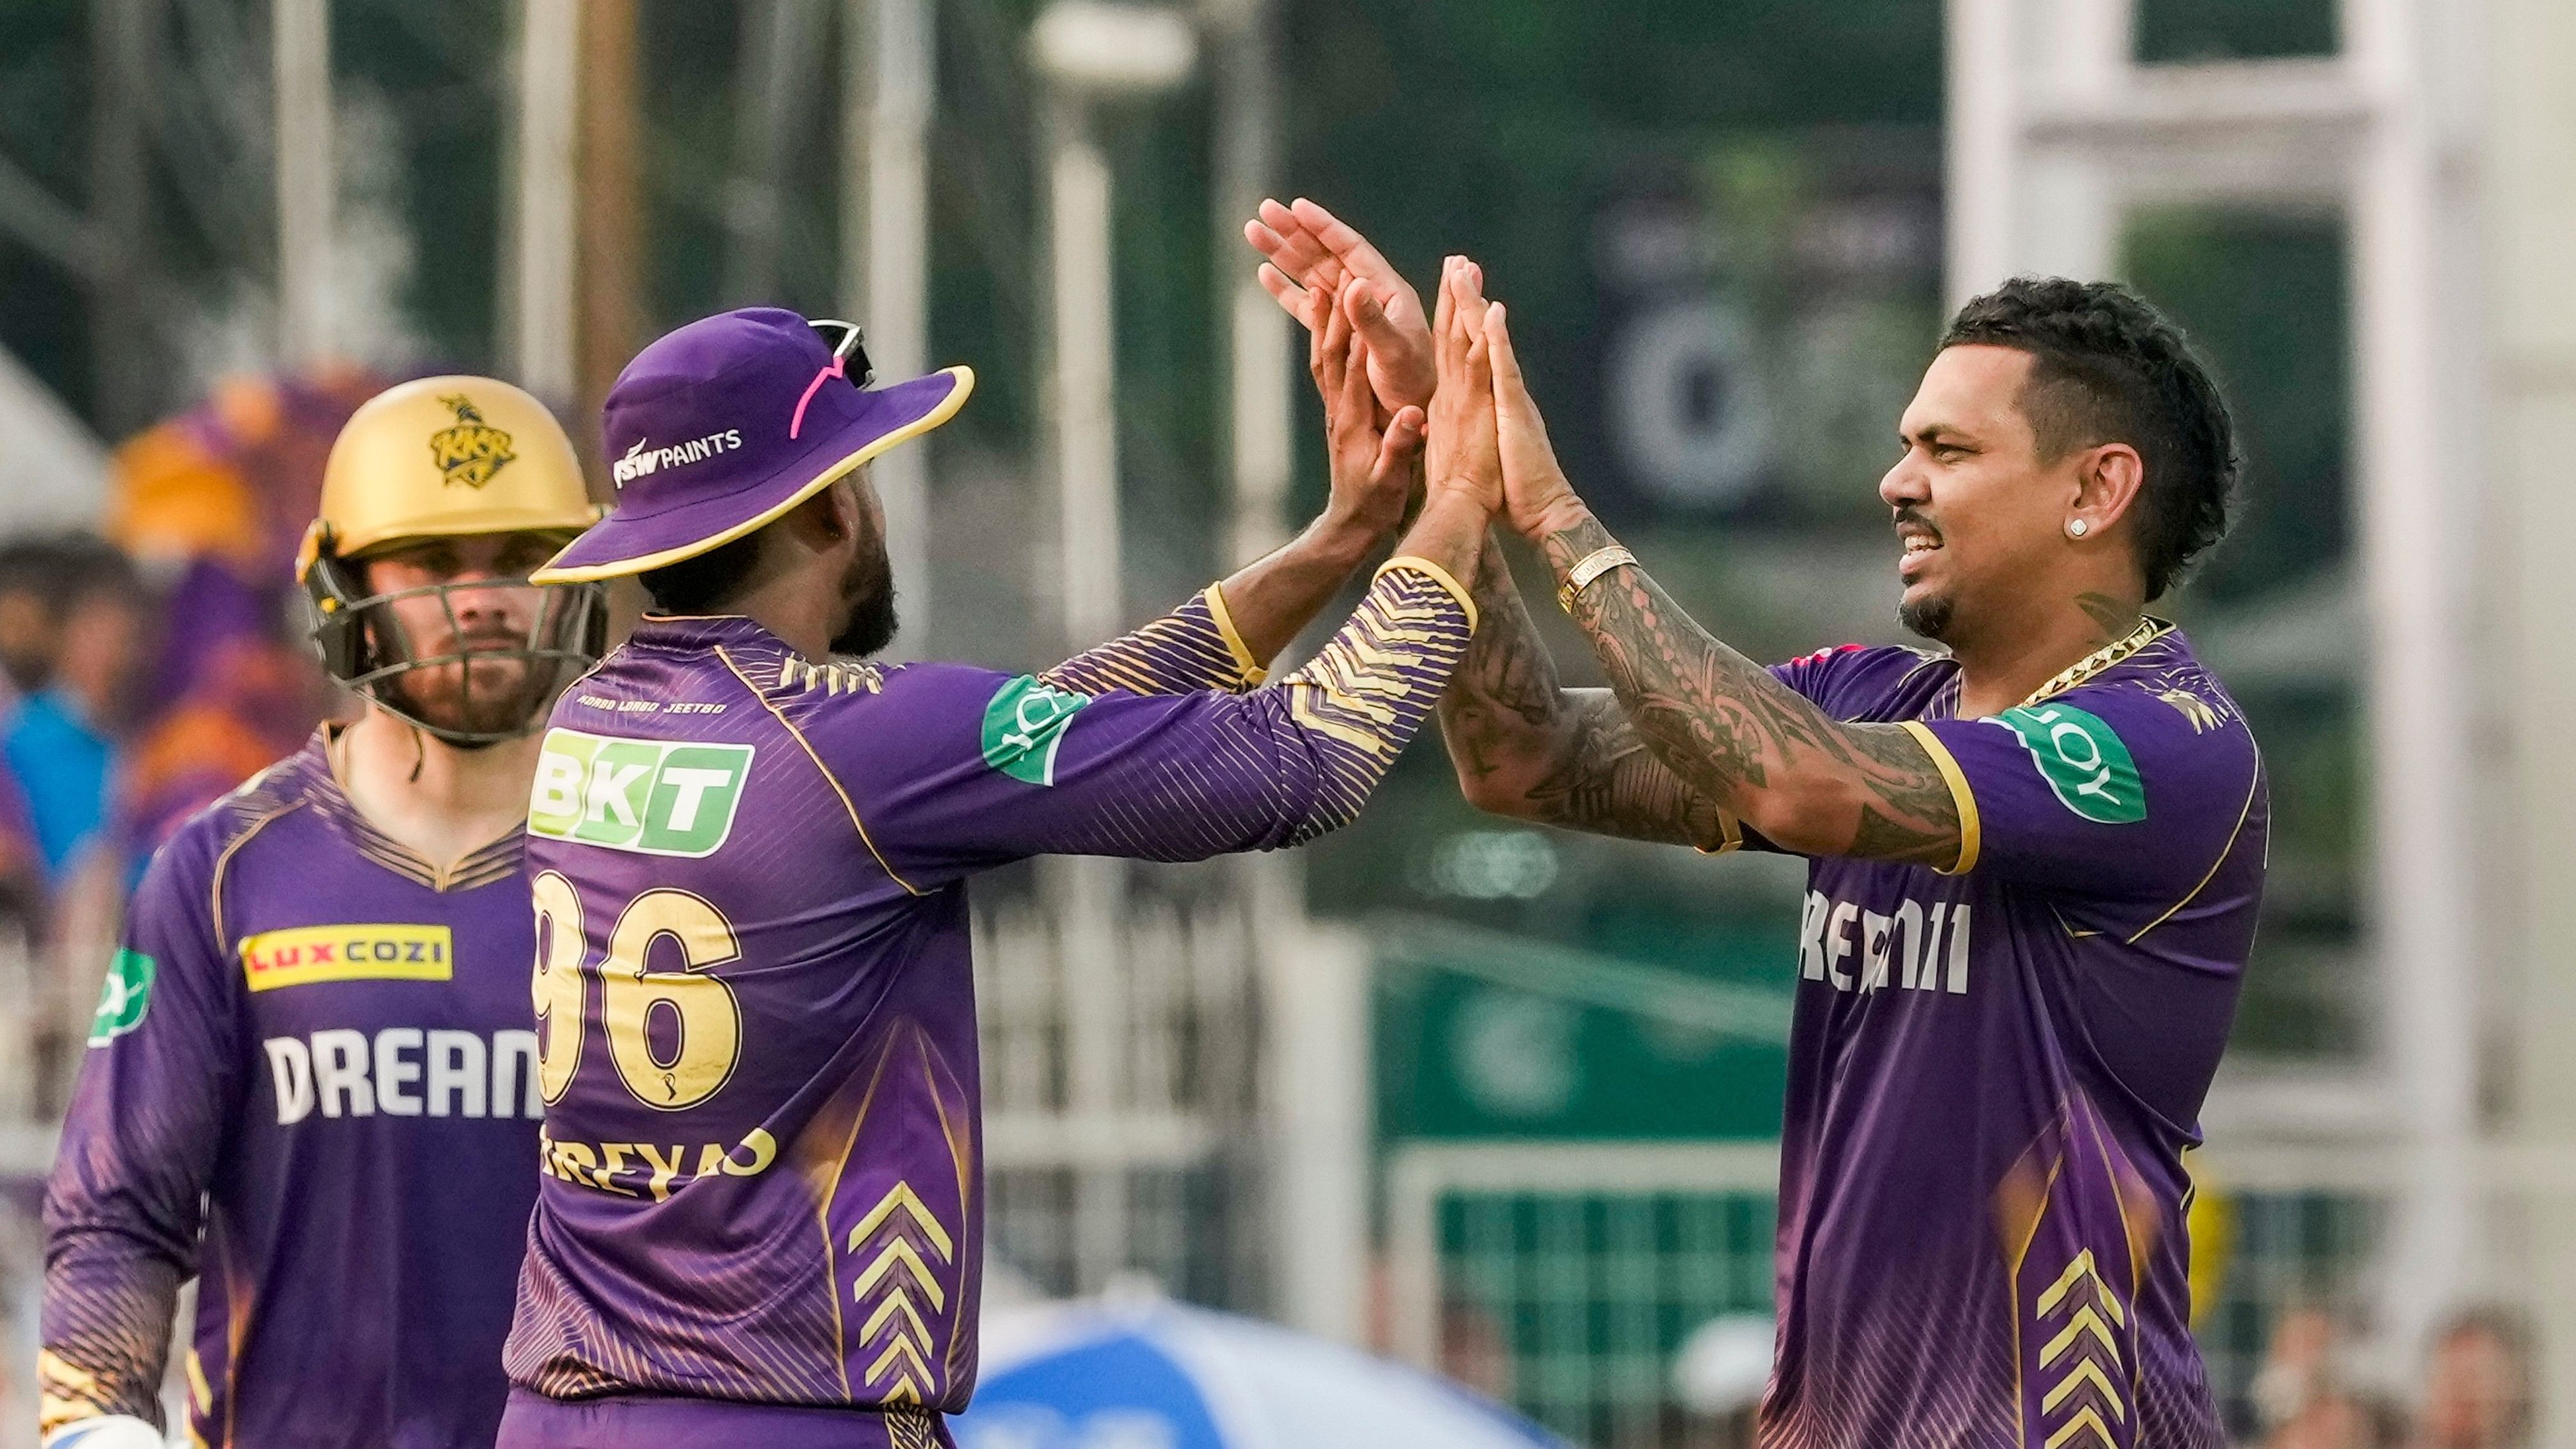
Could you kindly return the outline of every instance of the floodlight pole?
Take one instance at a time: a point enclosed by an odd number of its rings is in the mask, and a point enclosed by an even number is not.
[[[1298,852],[1265,852],[1239,857],[1232,865],[1253,928],[1251,945],[1261,989],[1260,1116],[1265,1132],[1263,1209],[1274,1271],[1270,1310],[1282,1322],[1311,1334],[1359,1345],[1368,1335],[1370,1075],[1367,1024],[1370,952],[1357,933],[1320,928],[1306,916],[1304,871]],[[1259,284],[1241,229],[1277,182],[1277,61],[1271,0],[1203,0],[1216,114],[1213,248],[1219,281],[1218,354],[1227,359],[1231,520],[1230,561],[1239,567],[1284,545],[1290,537],[1289,494],[1293,472],[1297,327]]]
[[[327,357],[332,343],[330,304],[335,202],[328,0],[272,0],[271,19],[275,138],[275,185],[277,233],[277,342],[281,362],[291,368]]]
[[[927,318],[929,222],[927,147],[936,94],[935,16],[927,0],[844,0],[845,75],[868,87],[864,104],[845,105],[841,288],[846,315],[864,325],[870,357],[882,379],[918,377],[930,367]],[[890,653],[897,657],[918,656],[926,647],[932,601],[926,444],[914,443],[878,458],[869,469],[885,513],[888,553],[904,606],[902,632]]]
[[[1125,620],[1116,439],[1113,190],[1110,163],[1092,135],[1089,107],[1102,96],[1150,96],[1182,82],[1196,63],[1196,41],[1186,22],[1171,10],[1088,0],[1055,0],[1039,17],[1031,33],[1031,59],[1048,85],[1041,122],[1046,175],[1053,468],[1059,505],[1058,576],[1066,649],[1076,653],[1113,637]],[[1127,1096],[1125,1003],[1130,993],[1121,957],[1129,873],[1124,862],[1098,857],[1051,857],[1041,879],[1058,926],[1066,1031],[1067,1111],[1079,1121],[1114,1122]],[[1095,1292],[1128,1266],[1128,1180],[1125,1166],[1113,1163],[1083,1170],[1076,1177],[1072,1239],[1077,1288]]]
[[[518,383],[555,406],[572,406],[578,390],[578,183],[576,163],[582,20],[580,0],[524,0],[520,7],[511,201],[510,276],[507,356]]]
[[[1091,135],[1083,104],[1059,95],[1049,104],[1047,163],[1055,437],[1054,460],[1060,502],[1059,573],[1067,647],[1076,652],[1109,638],[1122,622],[1123,568],[1116,450],[1113,219],[1110,165]]]

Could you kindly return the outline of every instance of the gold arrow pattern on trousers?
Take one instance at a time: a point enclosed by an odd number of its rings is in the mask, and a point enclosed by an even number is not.
[[[934,1314],[945,1309],[948,1294],[930,1260],[945,1266],[955,1261],[954,1239],[907,1184],[898,1182],[847,1235],[847,1251],[855,1256],[877,1244],[851,1289],[854,1304],[863,1314],[859,1343],[880,1349],[865,1371],[865,1380],[883,1404],[920,1404],[936,1377],[930,1366],[937,1357],[930,1327],[918,1304],[925,1299]]]

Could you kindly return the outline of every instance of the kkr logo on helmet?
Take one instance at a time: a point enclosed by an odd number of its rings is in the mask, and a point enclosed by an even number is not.
[[[754,746],[619,738],[555,727],[545,736],[531,799],[529,831],[536,836],[647,854],[693,858],[711,855],[729,836],[754,752]]]
[[[514,459],[511,434],[489,425],[479,410],[466,396],[461,394],[444,396],[439,400],[456,414],[456,424],[433,434],[428,442],[446,483],[463,483],[478,490],[488,484],[500,468]]]

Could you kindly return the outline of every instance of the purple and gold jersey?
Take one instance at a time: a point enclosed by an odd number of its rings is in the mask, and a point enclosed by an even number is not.
[[[654,618],[557,705],[532,799],[529,859],[539,925],[535,988],[547,1106],[545,1168],[506,1364],[515,1385],[504,1444],[783,1442],[919,1447],[948,1442],[940,1415],[964,1407],[974,1384],[983,1223],[979,1072],[965,882],[976,873],[1041,852],[1181,860],[1296,844],[1348,821],[1432,708],[1473,627],[1464,593],[1433,566],[1401,558],[1383,569],[1359,610],[1310,665],[1265,689],[1213,589],[1146,629],[1034,678],[948,664],[809,663],[747,618]]]
[[[1777,1266],[1778,1354],[1759,1439],[1766,1448],[2221,1449],[2224,1438],[2189,1325],[2185,1215],[2192,1191],[2182,1154],[2199,1142],[2198,1113],[2228,1035],[2263,882],[2268,803],[2260,755],[2239,710],[2171,627],[2149,622],[1998,717],[1957,719],[1957,666],[1901,649],[1827,651],[1774,671],[1838,720],[1905,722],[1949,780],[1963,826],[1962,856],[1951,871],[1862,860],[1816,859],[1805,900],[1784,1129]]]
[[[201,1282],[185,1375],[192,1442],[205,1446],[276,1445],[459,1449],[492,1443],[507,1392],[499,1360],[535,1185],[541,1100],[523,963],[533,944],[516,833],[443,872],[372,828],[335,783],[321,737],[187,822],[155,858],[135,899],[96,1021],[46,1196],[47,1255],[40,1369],[46,1426],[109,1412],[160,1420],[159,1395],[176,1289],[193,1271]]]

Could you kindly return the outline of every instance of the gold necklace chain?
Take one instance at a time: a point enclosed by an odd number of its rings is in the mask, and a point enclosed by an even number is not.
[[[2126,636],[2100,648],[2047,681],[2021,702],[2021,707],[2028,707],[2054,695],[2074,688],[2133,654],[2171,628],[2170,623],[2143,615],[2138,625]]]

